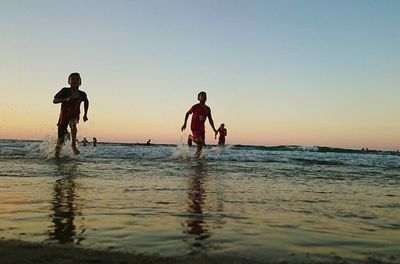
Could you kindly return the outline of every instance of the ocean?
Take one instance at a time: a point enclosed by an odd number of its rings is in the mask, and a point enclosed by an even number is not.
[[[400,263],[400,155],[395,152],[369,152],[321,147],[279,146],[274,147],[229,145],[222,149],[215,146],[206,146],[202,158],[192,158],[196,148],[183,145],[143,145],[99,142],[97,146],[79,146],[81,154],[75,157],[68,146],[64,146],[60,160],[49,159],[53,154],[55,139],[47,138],[41,141],[0,140],[0,233],[2,239],[13,239],[50,244],[73,244],[81,248],[102,249],[175,257],[187,255],[232,256],[262,262],[321,262],[328,261]]]

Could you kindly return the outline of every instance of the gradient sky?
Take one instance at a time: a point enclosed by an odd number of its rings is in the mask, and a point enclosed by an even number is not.
[[[60,105],[52,104],[53,95],[66,86],[69,73],[77,71],[81,73],[83,83],[81,89],[87,93],[90,101],[89,122],[79,124],[78,137],[97,137],[100,141],[145,142],[150,137],[154,143],[177,143],[182,135],[180,130],[186,111],[197,102],[197,92],[206,90],[216,127],[223,121],[228,129],[227,144],[246,144],[277,145],[292,144],[309,146],[320,145],[337,147],[393,150],[400,149],[400,1],[322,1],[282,0],[276,1],[228,0],[198,1],[184,0],[102,1],[98,0],[76,1],[31,1],[1,0],[0,5],[0,71],[1,85],[0,110],[0,138],[41,139],[48,135],[55,136]],[[216,143],[207,124],[207,144]]]

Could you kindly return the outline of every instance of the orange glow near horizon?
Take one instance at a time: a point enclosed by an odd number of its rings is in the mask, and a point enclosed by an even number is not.
[[[297,122],[288,116],[283,123],[280,118],[273,121],[272,117],[261,123],[258,118],[250,118],[238,115],[235,120],[227,111],[216,108],[218,110],[213,112],[214,121],[217,128],[221,122],[219,116],[226,116],[230,117],[223,120],[228,130],[227,144],[260,145],[291,145],[314,146],[324,146],[357,149],[365,148],[383,150],[396,150],[400,149],[398,138],[400,131],[400,125],[393,125],[393,120],[385,120],[374,123],[348,124],[322,122],[318,120],[312,120],[305,122]],[[90,140],[95,136],[99,141],[110,142],[123,142],[128,143],[145,142],[150,138],[154,144],[175,144],[187,141],[184,137],[190,133],[190,116],[188,122],[188,129],[184,132],[180,131],[186,109],[188,104],[178,107],[184,111],[173,110],[168,118],[160,118],[158,114],[159,110],[153,107],[151,111],[146,111],[142,113],[126,113],[119,115],[112,114],[100,106],[98,102],[91,102],[89,113],[89,121],[85,123],[81,120],[78,126],[78,139],[85,137]],[[26,107],[19,107],[7,105],[0,106],[2,114],[0,126],[0,139],[32,139],[41,140],[48,136],[56,137],[57,133],[56,125],[60,106],[52,104],[47,97],[41,108]],[[207,120],[206,127],[206,143],[211,145],[217,143]]]
[[[310,128],[300,127],[290,127],[290,125],[280,127],[268,128],[258,126],[258,129],[249,131],[237,125],[227,123],[228,135],[226,144],[261,145],[270,146],[281,145],[324,146],[357,149],[365,148],[383,150],[399,150],[400,146],[393,143],[396,138],[397,134],[383,131],[370,129],[366,133],[361,134],[348,128],[342,129],[331,130],[327,128],[316,130]],[[141,143],[145,142],[150,138],[154,144],[178,144],[182,138],[183,143],[191,129],[182,132],[180,130],[181,123],[176,122],[170,126],[154,123],[151,130],[146,129],[151,125],[146,123],[141,125],[133,121],[134,125],[125,125],[121,123],[105,120],[100,124],[96,122],[91,123],[91,116],[89,116],[89,122],[78,124],[78,139],[85,137],[90,140],[95,136],[99,141],[108,142]],[[0,138],[5,139],[30,139],[41,140],[48,136],[57,136],[57,128],[55,124],[57,120],[51,113],[53,123],[48,120],[38,121],[28,117],[10,118],[3,118],[0,133]],[[217,144],[211,129],[207,123],[206,130],[206,144]]]

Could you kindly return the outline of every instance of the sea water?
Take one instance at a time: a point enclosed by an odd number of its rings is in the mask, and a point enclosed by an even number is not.
[[[147,145],[100,143],[96,146],[79,146],[81,154],[75,157],[68,146],[64,146],[60,160],[49,159],[53,154],[55,139],[48,138],[42,141],[0,140],[0,232],[2,239],[17,239],[45,243],[75,244],[83,247],[169,256],[181,256],[189,254],[223,255],[236,256],[256,261],[306,261],[345,260],[351,262],[362,262],[374,260],[392,263],[400,263],[400,156],[394,152],[365,152],[315,147],[271,147],[234,145],[223,148],[207,146],[201,158],[192,158],[196,149],[183,145]]]

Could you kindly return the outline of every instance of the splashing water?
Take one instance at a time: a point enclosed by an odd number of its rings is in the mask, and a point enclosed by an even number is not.
[[[55,153],[55,146],[57,142],[57,139],[53,136],[47,135],[43,140],[39,148],[44,155],[45,155],[46,159],[50,159],[54,157]]]
[[[46,159],[46,160],[53,159],[55,155],[55,147],[57,143],[57,137],[49,135],[46,135],[43,139],[41,143],[34,143],[27,146],[28,157],[33,158],[42,157]],[[70,146],[69,145],[69,141],[66,141],[61,148],[60,157],[73,157],[74,155],[72,150]]]
[[[176,159],[186,159],[191,158],[194,156],[194,152],[191,151],[188,145],[184,143],[186,138],[188,137],[186,133],[184,132],[183,132],[180,137],[175,150],[173,150],[173,152],[172,157]]]

